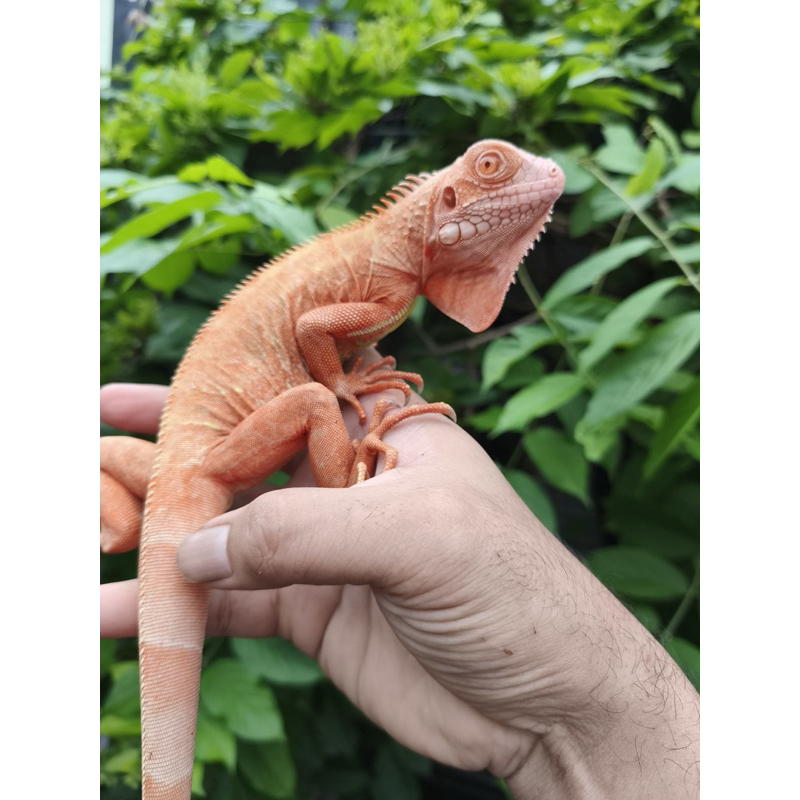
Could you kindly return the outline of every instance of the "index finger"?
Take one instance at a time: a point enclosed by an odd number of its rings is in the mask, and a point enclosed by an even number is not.
[[[146,384],[112,383],[100,388],[100,420],[123,430],[139,433],[153,433],[157,431],[161,414],[168,392],[168,387],[159,385]]]

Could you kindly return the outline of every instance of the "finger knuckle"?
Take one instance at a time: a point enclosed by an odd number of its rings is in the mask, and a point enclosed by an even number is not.
[[[276,493],[269,493],[248,506],[245,519],[246,531],[241,544],[241,555],[246,573],[259,582],[263,582],[274,570],[274,566],[281,550],[281,504]]]

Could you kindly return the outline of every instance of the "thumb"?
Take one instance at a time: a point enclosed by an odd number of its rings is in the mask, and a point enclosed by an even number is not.
[[[265,494],[248,505],[215,518],[200,530],[186,537],[178,549],[177,564],[189,581],[208,583],[212,588],[241,589],[276,588],[296,584],[326,585],[333,584],[373,584],[399,577],[399,571],[408,559],[402,551],[409,552],[409,541],[399,531],[414,529],[405,521],[396,519],[397,502],[391,502],[393,475],[389,474],[346,489],[286,488]]]

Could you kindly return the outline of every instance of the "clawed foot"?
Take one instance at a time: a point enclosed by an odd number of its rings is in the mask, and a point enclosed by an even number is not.
[[[339,398],[351,404],[356,411],[362,424],[366,421],[366,415],[360,402],[357,398],[358,394],[381,392],[393,389],[403,391],[407,401],[411,394],[411,390],[407,383],[415,385],[419,393],[423,388],[423,381],[419,374],[394,370],[396,363],[392,356],[387,356],[362,368],[364,357],[358,357],[354,362],[349,371],[345,373],[336,392]]]
[[[382,441],[382,437],[397,424],[408,418],[429,413],[441,413],[456,421],[456,414],[448,404],[442,402],[402,407],[396,402],[383,398],[375,406],[369,425],[367,433],[360,442],[356,440],[353,442],[356,452],[350,483],[362,482],[373,475],[378,454],[384,454],[384,465],[381,472],[392,469],[397,465],[398,454],[396,449]],[[390,408],[399,409],[388,417],[384,416]]]

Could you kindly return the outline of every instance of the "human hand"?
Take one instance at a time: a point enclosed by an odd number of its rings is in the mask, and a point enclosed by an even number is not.
[[[189,580],[206,580],[212,588],[208,633],[242,636],[284,636],[317,660],[328,675],[364,712],[402,743],[440,761],[467,769],[488,769],[504,778],[517,796],[569,797],[581,791],[593,796],[670,797],[692,784],[695,694],[676,666],[622,606],[538,522],[473,439],[446,419],[426,415],[400,424],[384,438],[401,453],[397,468],[347,490],[311,488],[310,471],[301,463],[286,489],[269,492],[243,507],[220,516],[186,539],[179,551],[179,565]],[[166,392],[159,387],[111,387],[104,388],[100,403],[105,421],[135,430],[154,429]],[[136,582],[103,586],[103,634],[136,634]],[[345,411],[355,430],[355,415]]]

